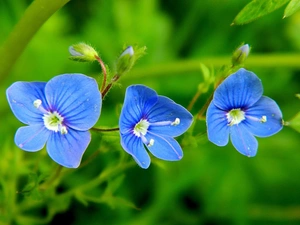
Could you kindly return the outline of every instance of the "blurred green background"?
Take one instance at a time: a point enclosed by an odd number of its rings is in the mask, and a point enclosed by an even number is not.
[[[299,133],[287,127],[274,136],[259,140],[258,155],[251,159],[238,153],[231,144],[221,148],[207,141],[204,121],[198,121],[195,137],[185,136],[178,138],[183,141],[184,158],[178,162],[169,162],[153,159],[149,170],[143,170],[133,163],[129,168],[113,173],[99,185],[84,192],[92,198],[83,197],[77,192],[67,198],[59,197],[66,192],[90,181],[109,168],[114,168],[120,161],[133,162],[132,158],[126,155],[119,145],[118,133],[105,134],[93,133],[93,141],[85,153],[83,161],[98,153],[89,164],[76,170],[63,169],[63,177],[49,190],[38,190],[34,177],[52,176],[55,172],[56,164],[48,157],[45,150],[33,154],[24,152],[16,147],[13,140],[15,131],[21,124],[13,115],[7,103],[5,93],[6,88],[15,81],[46,81],[59,74],[77,72],[99,78],[101,70],[97,63],[79,63],[68,60],[68,46],[83,41],[90,44],[98,50],[103,61],[113,69],[113,63],[126,45],[147,46],[147,54],[138,61],[133,70],[120,80],[120,85],[115,86],[104,101],[100,120],[97,125],[101,127],[117,127],[118,115],[123,100],[126,87],[131,84],[144,84],[154,89],[161,95],[165,95],[187,107],[203,78],[199,63],[203,63],[212,71],[217,72],[221,65],[230,65],[232,52],[243,42],[250,44],[252,51],[244,66],[261,77],[264,87],[264,94],[274,99],[282,109],[285,120],[289,120],[299,111],[300,101],[294,95],[300,92],[300,64],[289,65],[284,58],[298,53],[300,48],[300,12],[282,20],[283,8],[244,26],[230,26],[235,16],[250,1],[246,0],[211,0],[207,1],[157,0],[71,0],[45,23],[28,45],[6,78],[0,85],[0,155],[0,224],[56,224],[64,220],[69,224],[116,224],[145,225],[161,224],[165,225],[224,224],[300,224],[300,142]],[[0,45],[4,42],[31,2],[27,0],[0,0]],[[195,115],[209,97],[208,93],[200,97],[192,111]],[[279,56],[276,61],[272,61],[272,56]]]

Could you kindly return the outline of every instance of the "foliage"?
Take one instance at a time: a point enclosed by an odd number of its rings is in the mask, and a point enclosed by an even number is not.
[[[0,113],[1,117],[0,142],[1,155],[0,166],[0,224],[55,224],[65,220],[70,224],[189,224],[300,224],[300,183],[298,177],[300,169],[299,109],[300,101],[294,95],[299,92],[300,47],[299,24],[299,1],[275,0],[250,1],[246,0],[180,1],[139,0],[87,1],[77,0],[67,1],[23,0],[17,1],[1,0],[0,5],[0,50],[2,57],[0,61]],[[34,153],[22,151],[14,143],[15,132],[22,125],[14,116],[9,107],[5,94],[8,87],[16,81],[47,81],[62,73],[83,73],[94,78],[105,95],[100,119],[91,131],[92,139],[77,169],[63,168],[50,159],[45,149]],[[260,78],[264,88],[264,94],[275,100],[283,113],[285,127],[277,134],[267,138],[258,138],[259,149],[256,157],[248,158],[236,152],[231,144],[221,148],[208,141],[206,132],[205,113],[215,89],[225,77],[237,71],[241,67],[254,72]],[[133,84],[142,84],[186,107],[194,116],[194,123],[184,135],[176,138],[183,150],[183,157],[180,161],[170,162],[151,157],[151,166],[146,170],[141,169],[120,145],[120,136],[117,130],[106,132],[112,128],[117,128],[126,88]],[[99,59],[88,63],[69,61],[69,46],[83,42],[93,46],[97,51]],[[134,53],[139,52],[144,56],[127,68],[123,77],[116,76],[118,60],[127,46],[134,46]],[[244,54],[241,61],[235,50],[246,43],[251,47],[251,53]],[[43,7],[39,6],[53,3],[56,7]],[[105,73],[107,77],[104,87],[102,86]],[[233,22],[244,26],[229,26]],[[285,13],[279,10],[285,6]],[[24,21],[18,25],[14,28],[18,21]],[[238,60],[231,61],[233,56]]]
[[[284,18],[290,16],[299,10],[300,6],[300,1],[298,0],[253,0],[242,9],[235,18],[232,24],[232,25],[237,24],[243,24],[251,22],[254,20],[266,15],[272,12],[286,4],[288,2],[289,2],[284,11],[283,19]]]

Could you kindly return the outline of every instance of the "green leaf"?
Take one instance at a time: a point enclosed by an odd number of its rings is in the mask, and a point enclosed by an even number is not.
[[[300,113],[299,111],[291,121],[287,122],[287,125],[294,129],[300,133]]]
[[[40,180],[39,176],[35,173],[32,173],[28,174],[28,181],[24,188],[23,189],[20,193],[27,197],[29,197],[33,199],[33,200],[37,200],[37,201],[42,199],[41,193],[40,192],[38,188],[38,185]]]
[[[293,14],[300,9],[300,0],[291,0],[285,9],[283,18],[285,18],[292,15]]]
[[[238,14],[235,18],[232,24],[233,25],[239,25],[248,23],[253,21],[254,20],[266,15],[274,11],[282,6],[290,0],[253,0],[253,1],[246,5]]]

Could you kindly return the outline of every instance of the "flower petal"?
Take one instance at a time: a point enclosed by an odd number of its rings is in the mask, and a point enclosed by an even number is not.
[[[43,125],[44,124],[37,124],[39,125],[35,125],[20,127],[17,131],[15,137],[15,142],[17,146],[26,151],[34,152],[42,149],[44,146],[50,134],[50,131],[46,129]]]
[[[126,132],[134,127],[136,123],[137,123],[144,117],[144,113],[148,111],[157,101],[157,95],[155,91],[145,86],[141,85],[130,85],[126,90],[125,98],[123,106],[120,117],[119,124],[121,133],[126,133]]]
[[[7,98],[12,111],[17,118],[19,120],[23,123],[28,125],[33,124],[38,124],[43,123],[42,115],[41,111],[34,107],[34,101],[38,99],[42,100],[42,105],[44,108],[48,108],[46,100],[44,94],[44,90],[46,83],[44,82],[14,82],[6,91]]]
[[[230,133],[230,135],[231,141],[233,145],[240,153],[249,157],[252,157],[256,155],[258,146],[258,143],[255,137],[248,131],[247,127],[240,123],[241,124],[231,126]]]
[[[170,121],[174,122],[176,118],[180,118],[180,122],[178,125],[154,126],[149,126],[149,131],[153,133],[158,134],[174,137],[178,136],[184,133],[190,126],[193,120],[193,117],[190,112],[180,105],[175,103],[175,102],[168,98],[163,96],[158,96],[158,100],[156,104],[148,111],[146,117],[150,123],[153,123],[166,121]]]
[[[152,154],[157,158],[169,161],[176,161],[180,160],[183,156],[183,153],[181,148],[177,141],[173,138],[172,137],[162,136],[151,133],[148,132],[146,136],[147,140],[153,139],[155,143],[151,146],[147,146],[147,147]]]
[[[50,157],[56,162],[61,165],[65,167],[72,168],[77,168],[80,164],[83,154],[88,146],[91,140],[91,136],[89,131],[80,131],[69,129],[67,134],[62,134],[59,132],[52,132],[47,143],[47,150]]]
[[[145,169],[146,169],[149,167],[150,163],[150,158],[143,144],[142,140],[131,133],[128,133],[124,135],[121,134],[121,144],[124,150],[132,156],[139,166]]]
[[[217,88],[215,91],[213,101],[215,105],[219,108],[224,110],[228,110],[240,108],[249,107],[257,102],[261,98],[263,91],[262,83],[258,77],[253,73],[242,68],[235,73],[226,78]]]
[[[283,125],[282,124],[282,114],[280,109],[275,101],[268,97],[264,96],[257,102],[257,103],[248,109],[246,111],[246,117],[245,124],[248,128],[250,132],[259,137],[267,137],[272,135],[278,132],[282,129]],[[261,116],[266,116],[266,122],[263,123],[259,121],[255,121],[248,117],[257,118],[259,119],[263,117]]]
[[[207,110],[206,117],[207,129],[208,139],[215,144],[219,146],[224,146],[228,144],[229,138],[229,128],[226,115],[227,112],[224,111],[216,107],[213,102],[211,102]]]
[[[98,86],[96,82],[93,78],[86,76],[82,74],[63,74],[55,77],[48,82],[45,88],[45,94],[50,106],[52,111],[56,111],[65,119],[64,122],[67,126],[77,130],[87,130],[91,128],[99,119],[102,102],[101,95],[98,89]]]

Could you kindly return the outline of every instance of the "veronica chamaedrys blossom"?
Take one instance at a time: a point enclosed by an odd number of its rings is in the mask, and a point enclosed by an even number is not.
[[[185,108],[166,97],[158,95],[154,90],[142,85],[132,85],[127,88],[124,102],[120,117],[119,123],[121,140],[121,144],[124,150],[132,156],[141,168],[147,169],[150,164],[150,158],[147,152],[146,148],[157,158],[170,161],[180,160],[182,158],[183,154],[181,147],[174,138],[184,133],[191,125],[193,117]]]
[[[82,156],[88,145],[91,139],[89,130],[99,119],[102,102],[97,83],[94,79],[82,74],[63,74],[53,78],[48,82],[15,82],[6,91],[8,101],[14,115],[23,123],[27,125],[19,128],[15,135],[15,142],[18,147],[26,151],[33,152],[40,150],[47,144],[46,148],[49,155],[54,161],[63,166],[71,168],[75,168],[79,166]]]
[[[235,73],[226,78],[217,88],[214,93],[213,99],[208,107],[206,116],[207,124],[208,139],[215,144],[219,146],[226,146],[230,138],[233,145],[241,154],[251,157],[255,156],[257,152],[258,143],[255,137],[267,137],[275,134],[282,129],[282,113],[275,101],[263,95],[263,87],[259,78],[253,73],[242,68]]]

